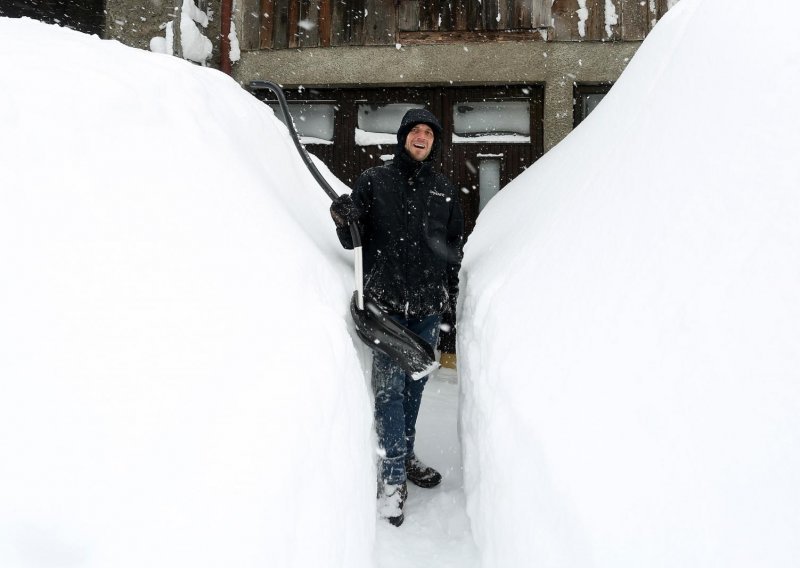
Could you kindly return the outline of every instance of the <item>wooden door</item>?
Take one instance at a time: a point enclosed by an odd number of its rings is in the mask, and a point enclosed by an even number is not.
[[[484,172],[490,164],[497,177],[498,190],[506,185],[528,167],[543,154],[543,90],[541,86],[526,86],[522,85],[476,88],[458,88],[444,89],[442,93],[443,121],[447,142],[442,161],[443,169],[460,189],[468,235],[473,230],[481,207],[482,182],[486,183]],[[476,128],[468,128],[469,132],[464,132],[463,117],[471,112],[481,114]],[[506,117],[494,120],[493,115],[502,114]]]

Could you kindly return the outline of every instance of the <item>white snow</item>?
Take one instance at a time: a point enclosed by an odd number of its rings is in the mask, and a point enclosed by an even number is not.
[[[32,21],[0,18],[0,50],[9,54],[0,77],[0,267],[0,567],[210,567],[214,566],[504,568],[514,566],[572,568],[795,567],[800,557],[800,349],[800,224],[800,128],[800,47],[776,20],[764,20],[759,50],[729,32],[752,15],[752,2],[683,0],[659,24],[603,103],[570,136],[490,201],[467,245],[459,310],[459,384],[445,370],[431,378],[422,404],[417,449],[445,478],[437,490],[410,488],[403,527],[376,522],[374,440],[365,348],[353,340],[348,304],[352,288],[352,255],[340,249],[327,210],[329,202],[301,163],[285,128],[265,106],[217,71]],[[791,0],[776,0],[779,13],[793,9]]]
[[[240,42],[239,41],[233,16],[232,15],[230,23],[230,30],[228,37],[230,44],[229,58],[232,63],[236,63],[240,60],[241,56]],[[236,14],[239,9],[236,0],[233,0],[232,7],[232,14]]]
[[[460,420],[468,511],[484,567],[528,566],[565,568],[752,567],[796,567],[800,561],[800,275],[800,127],[800,46],[778,19],[763,21],[758,48],[729,32],[752,16],[752,2],[723,0],[683,0],[659,23],[604,102],[566,140],[500,192],[484,210],[466,247],[459,321],[459,367],[463,402]],[[791,13],[794,1],[775,0],[774,13]]]
[[[470,136],[461,136],[453,133],[452,138],[452,143],[465,143],[463,144],[473,143],[477,144],[484,143],[530,143],[530,136],[528,136],[517,134],[481,134]]]
[[[198,24],[205,28],[208,24],[208,18],[206,14],[195,5],[194,0],[183,0],[180,21],[180,35],[181,51],[184,59],[200,63],[204,63],[211,55],[213,48],[210,39],[205,36],[197,26]]]
[[[604,12],[605,18],[605,29],[607,37],[611,38],[613,34],[612,26],[616,26],[619,21],[619,17],[616,10],[616,6],[613,0],[605,0],[605,8]]]
[[[397,138],[396,133],[370,132],[355,127],[354,132],[355,145],[360,146],[385,145],[392,145],[397,144]]]
[[[230,42],[230,49],[229,53],[230,61],[234,63],[239,61],[241,57],[240,42],[239,44],[238,36],[236,32],[235,23],[231,21],[231,30],[228,35]]]
[[[409,485],[409,497],[405,507],[406,520],[399,530],[382,521],[377,525],[376,546],[376,568],[407,568],[411,566],[428,566],[438,568],[478,568],[478,556],[470,531],[469,520],[466,516],[460,447],[456,429],[458,388],[455,372],[449,369],[442,369],[429,379],[423,398],[417,427],[416,452],[443,474],[442,484],[434,489],[423,489]]]
[[[316,25],[313,21],[306,19],[302,20],[299,20],[297,24],[302,29],[306,31],[310,31],[314,29]]]
[[[361,104],[358,109],[357,126],[354,131],[356,146],[385,145],[396,144],[396,133],[400,126],[402,118],[408,110],[416,108],[424,108],[424,105],[409,103],[391,103],[387,104]]]
[[[586,33],[586,22],[589,16],[589,11],[587,7],[587,0],[577,0],[579,8],[576,12],[578,16],[578,29],[580,37],[585,37]]]
[[[5,62],[0,79],[0,171],[3,177],[0,192],[0,392],[0,567],[9,568],[48,566],[112,567],[374,566],[375,477],[369,389],[362,372],[363,354],[351,340],[348,301],[353,288],[352,258],[337,242],[327,209],[329,201],[302,166],[286,130],[268,109],[223,73],[34,21],[0,18],[0,51],[16,54]]]
[[[310,136],[300,136],[300,140],[303,145],[333,145],[333,140],[327,140]]]
[[[165,31],[165,37],[157,36],[151,38],[149,45],[151,51],[168,55],[174,55],[174,31],[173,29],[174,21],[162,23],[159,28]]]

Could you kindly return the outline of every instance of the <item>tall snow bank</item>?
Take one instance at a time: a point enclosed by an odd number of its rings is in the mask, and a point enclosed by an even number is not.
[[[359,359],[348,331],[347,307],[352,285],[347,258],[336,241],[327,212],[328,201],[305,170],[285,129],[269,110],[222,73],[33,21],[0,19],[0,51],[16,55],[4,61],[0,87],[0,267],[0,567],[39,566],[124,567],[371,566],[375,519],[370,406]]]
[[[467,505],[484,566],[595,567],[613,568],[797,566],[800,561],[800,274],[800,105],[800,46],[779,18],[761,18],[757,41],[745,41],[732,31],[753,18],[753,3],[742,0],[682,0],[658,25],[607,98],[579,129],[500,193],[485,209],[466,247],[460,308],[459,346]],[[793,12],[792,0],[777,0],[770,7],[775,14]]]

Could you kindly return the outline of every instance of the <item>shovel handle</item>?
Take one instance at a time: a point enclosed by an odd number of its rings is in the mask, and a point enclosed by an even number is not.
[[[262,80],[250,81],[249,87],[252,91],[267,90],[271,91],[276,97],[286,119],[286,124],[295,145],[309,171],[323,190],[332,200],[336,199],[338,195],[319,171],[313,162],[304,146],[301,143],[282,88],[274,82]]]
[[[337,199],[338,195],[318,169],[300,140],[283,91],[279,85],[273,82],[264,80],[254,80],[249,83],[251,91],[267,90],[273,93],[276,97],[286,120],[286,124],[292,139],[307,168],[322,189],[331,200]],[[361,236],[356,223],[350,223],[349,227],[356,256],[355,262],[356,282],[358,297],[358,307],[363,310],[363,269]]]

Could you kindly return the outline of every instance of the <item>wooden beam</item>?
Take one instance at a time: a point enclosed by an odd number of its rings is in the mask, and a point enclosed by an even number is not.
[[[323,47],[330,47],[331,43],[331,34],[332,12],[331,0],[321,0],[319,8],[319,29],[320,45]]]
[[[423,1],[418,3],[419,7],[419,30],[432,31],[438,30],[437,20],[438,18],[438,2]]]
[[[391,45],[395,43],[396,15],[394,0],[367,0],[365,5],[364,32],[364,45]]]
[[[260,0],[260,38],[259,47],[262,49],[273,48],[274,21],[275,17],[274,0]]]
[[[333,4],[332,33],[331,45],[342,45],[359,46],[364,44],[364,20],[365,0],[350,0],[346,2],[341,0],[335,0]]]
[[[288,30],[289,22],[289,0],[272,0],[273,5],[272,16],[272,24],[273,28],[272,37],[272,48],[276,49],[280,49],[289,47],[289,34]]]
[[[480,30],[484,29],[483,24],[483,4],[472,0],[467,2],[467,24],[465,29],[470,30]]]
[[[520,29],[530,29],[532,26],[532,12],[533,4],[539,0],[515,0],[514,5],[514,13],[512,22],[515,28]]]
[[[482,25],[480,29],[491,30],[493,31],[498,29],[499,4],[501,0],[484,0],[481,2],[482,10]]]
[[[441,0],[437,3],[439,7],[438,12],[438,20],[439,22],[438,29],[443,30],[455,30],[455,15],[452,0]]]
[[[468,9],[465,3],[470,0],[453,0],[454,8],[453,7],[454,26],[453,31],[460,30],[468,30]]]
[[[604,30],[603,39],[605,40],[618,41],[622,39],[623,8],[624,0],[610,0],[614,7],[614,12],[616,16],[616,24],[610,24],[611,36],[607,34],[604,25]],[[606,3],[604,7],[604,21],[606,17],[606,9],[609,3]]]
[[[401,0],[398,9],[398,31],[418,31],[420,28],[420,4],[419,0]]]
[[[260,49],[262,20],[261,9],[261,0],[243,0],[243,3],[240,7],[240,11],[242,15],[241,22],[242,29],[238,32],[239,34],[240,48],[244,51],[256,50]],[[239,0],[238,5],[242,0]]]
[[[548,27],[552,27],[552,20],[551,11],[553,3],[553,0],[532,0],[530,28]]]
[[[589,13],[588,18],[585,23],[585,35],[582,39],[586,41],[600,41],[607,38],[605,30],[605,0],[586,0],[586,5]]]
[[[552,5],[553,35],[554,39],[558,41],[579,41],[582,39],[579,33],[578,24],[579,19],[577,11],[579,6],[577,0],[554,0]]]
[[[298,31],[299,29],[298,23],[300,19],[300,6],[301,0],[289,0],[288,13],[288,30],[287,28],[288,44],[288,48],[297,48],[300,44]]]
[[[319,47],[320,43],[320,30],[319,26],[320,10],[320,0],[300,0],[300,13],[298,19],[298,26],[297,32],[298,40],[298,47]],[[299,22],[304,22],[302,27]]]
[[[647,34],[649,27],[649,8],[648,3],[642,3],[641,0],[621,0],[621,13],[620,17],[621,37],[622,41],[628,41],[643,40]]]

